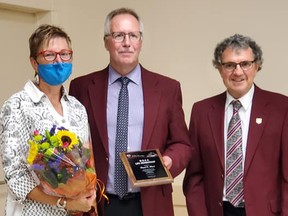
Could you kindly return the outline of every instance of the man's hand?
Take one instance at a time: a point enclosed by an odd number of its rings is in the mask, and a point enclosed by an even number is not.
[[[165,166],[169,169],[172,167],[172,159],[168,156],[163,156],[163,161]]]

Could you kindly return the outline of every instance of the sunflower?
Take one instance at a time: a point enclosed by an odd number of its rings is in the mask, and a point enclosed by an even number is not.
[[[67,130],[59,130],[57,133],[57,137],[59,141],[59,147],[61,147],[65,150],[72,150],[73,146],[78,144],[78,140],[76,134]]]
[[[33,142],[35,141],[29,140],[28,143],[30,144],[30,148],[28,154],[27,161],[30,165],[34,163],[33,162],[35,159],[37,155],[38,151],[38,147],[37,143]]]

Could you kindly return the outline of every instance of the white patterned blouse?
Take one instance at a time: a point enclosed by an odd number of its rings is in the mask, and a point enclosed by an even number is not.
[[[36,129],[43,133],[46,129],[50,130],[53,125],[62,126],[75,133],[84,140],[89,140],[89,128],[87,114],[83,105],[73,97],[66,94],[64,87],[62,87],[62,96],[61,101],[63,109],[63,116],[59,115],[52,106],[47,96],[37,88],[33,81],[28,81],[23,90],[11,96],[3,105],[0,115],[0,150],[4,174],[4,178],[8,187],[8,194],[5,211],[5,215],[10,216],[14,215],[29,216],[38,216],[42,215],[49,216],[59,216],[68,215],[70,214],[56,207],[27,199],[28,193],[40,183],[29,168],[26,162],[26,158],[29,147],[28,140],[32,132]],[[12,208],[14,212],[10,212]]]

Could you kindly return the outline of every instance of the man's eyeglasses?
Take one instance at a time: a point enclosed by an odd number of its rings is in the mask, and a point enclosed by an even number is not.
[[[237,63],[233,62],[221,63],[222,68],[226,71],[231,72],[235,70],[238,64],[244,72],[245,71],[246,71],[252,68],[252,67],[255,62],[255,60],[251,61],[244,61]]]
[[[55,61],[55,60],[57,57],[57,55],[59,55],[62,61],[68,61],[72,58],[73,52],[72,50],[62,50],[59,52],[52,51],[48,50],[46,50],[39,52],[37,55],[37,56],[41,54],[41,56],[42,54],[45,60],[50,62]]]
[[[142,38],[142,32],[138,31],[134,32],[130,32],[128,33],[122,32],[113,32],[110,34],[105,35],[107,36],[111,36],[114,41],[118,43],[122,43],[125,39],[126,35],[128,35],[131,42],[134,43],[132,42],[137,42],[141,40]]]

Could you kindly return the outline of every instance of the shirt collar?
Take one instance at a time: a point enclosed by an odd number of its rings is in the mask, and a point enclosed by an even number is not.
[[[43,97],[46,97],[45,93],[44,93],[37,88],[36,83],[30,80],[25,84],[24,89],[27,93],[28,95],[34,103],[39,103]],[[65,88],[62,85],[61,90],[62,98],[66,101],[68,101],[68,96]]]
[[[134,83],[137,85],[139,85],[141,81],[141,69],[139,64],[137,64],[137,66],[129,73],[125,76],[127,77]],[[110,85],[114,83],[117,79],[121,77],[121,75],[114,70],[110,64],[109,66],[109,72],[108,85]]]
[[[255,89],[255,88],[254,84],[253,84],[249,91],[243,96],[242,97],[238,99],[241,103],[243,108],[244,108],[245,112],[247,110],[252,102],[253,97]],[[225,110],[229,109],[228,108],[228,107],[233,100],[237,100],[234,98],[227,92],[229,91],[226,91],[226,97]]]

